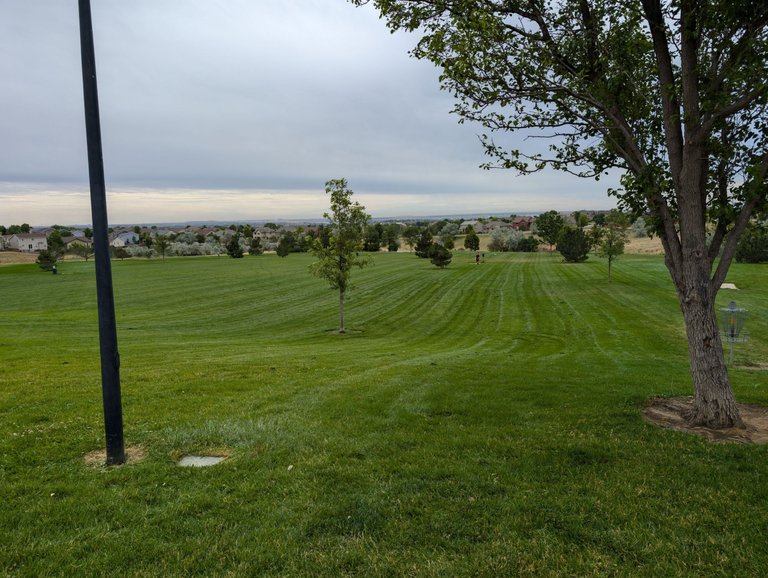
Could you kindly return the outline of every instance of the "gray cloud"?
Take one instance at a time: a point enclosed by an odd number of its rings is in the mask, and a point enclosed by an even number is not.
[[[93,4],[105,163],[108,186],[153,189],[321,190],[326,179],[346,176],[356,191],[392,195],[445,195],[442,204],[457,196],[476,195],[477,210],[484,210],[484,200],[493,197],[493,207],[506,196],[513,211],[528,192],[549,182],[542,208],[578,201],[561,195],[562,190],[580,191],[585,199],[577,206],[609,206],[602,183],[580,182],[561,174],[523,180],[510,173],[479,171],[483,156],[475,135],[482,129],[460,124],[449,113],[452,98],[438,90],[437,71],[429,64],[408,59],[407,52],[416,38],[388,32],[372,8],[357,9],[342,0],[247,1],[243,0],[134,1],[102,0]],[[65,183],[87,182],[76,4],[57,0],[0,1],[0,71],[4,84],[0,97],[0,180],[6,183],[0,195],[18,183],[44,183],[47,191]],[[10,200],[0,214],[11,211]]]

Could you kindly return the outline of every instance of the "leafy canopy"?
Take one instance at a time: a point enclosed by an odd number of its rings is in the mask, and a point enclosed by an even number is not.
[[[359,254],[363,247],[365,229],[370,217],[365,211],[365,207],[352,200],[353,191],[348,188],[346,179],[334,179],[325,183],[325,192],[331,196],[330,212],[323,215],[330,222],[326,228],[329,232],[326,246],[320,239],[316,239],[310,250],[317,260],[310,266],[313,274],[328,281],[331,288],[337,289],[343,294],[348,289],[351,271],[353,267],[361,268],[370,263],[370,257]]]

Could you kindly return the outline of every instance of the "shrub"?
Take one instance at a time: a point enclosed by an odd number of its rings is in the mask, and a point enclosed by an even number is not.
[[[582,229],[567,226],[562,228],[558,237],[556,247],[558,252],[560,252],[566,262],[576,263],[586,261],[591,248],[591,244],[588,237]]]
[[[536,252],[538,249],[539,241],[534,237],[525,237],[520,240],[517,246],[517,252]]]
[[[130,245],[124,248],[130,257],[144,257],[149,258],[153,256],[154,252],[151,248],[139,245]]]
[[[738,245],[735,257],[737,262],[750,263],[757,263],[768,262],[768,227],[763,224],[751,224],[744,233]]]
[[[431,263],[440,268],[444,268],[449,265],[452,259],[452,252],[443,246],[438,244],[433,244],[429,252]]]

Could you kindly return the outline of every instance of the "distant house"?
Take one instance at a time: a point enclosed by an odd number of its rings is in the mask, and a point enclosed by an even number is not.
[[[48,248],[46,234],[36,233],[18,233],[10,236],[8,243],[8,248],[17,250],[23,252],[39,252]]]
[[[138,242],[139,236],[135,232],[131,231],[132,232],[122,232],[115,235],[111,238],[110,243],[111,246],[117,248],[124,247],[127,245],[134,244]]]
[[[476,233],[480,233],[485,232],[484,224],[482,222],[475,220],[469,221],[464,221],[460,224],[459,228],[459,232],[462,234],[466,233],[467,228],[471,225]]]
[[[484,225],[484,233],[490,233],[497,230],[507,230],[513,228],[511,224],[503,221],[497,220],[492,220],[481,224]]]
[[[518,216],[513,219],[512,224],[512,228],[517,230],[524,231],[528,231],[535,220],[535,217],[531,216]]]
[[[67,250],[72,249],[76,245],[92,246],[92,240],[85,237],[71,236],[63,237],[62,239]]]

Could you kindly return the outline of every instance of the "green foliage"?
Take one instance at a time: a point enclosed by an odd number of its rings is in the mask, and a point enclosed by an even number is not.
[[[39,252],[35,262],[45,271],[51,271],[61,257],[62,254],[50,249],[46,249]]]
[[[429,228],[425,227],[421,231],[415,246],[416,256],[420,258],[429,258],[429,254],[433,244],[433,236]]]
[[[516,250],[518,252],[535,252],[538,250],[539,242],[535,237],[529,236],[530,237],[525,237],[518,242]]]
[[[575,211],[573,214],[574,222],[577,227],[582,229],[586,227],[589,223],[589,217],[587,213],[582,211]]]
[[[131,256],[129,253],[124,247],[110,247],[112,257],[118,259],[122,260]]]
[[[763,263],[768,262],[768,228],[765,224],[751,223],[742,237],[737,248],[736,257],[737,262],[748,263]]]
[[[167,236],[159,235],[154,239],[154,248],[156,253],[160,254],[163,259],[164,259],[168,250],[170,246],[170,241]]]
[[[8,227],[6,234],[10,235],[22,233],[28,233],[32,230],[28,223],[24,223],[21,225],[17,225],[13,224]]]
[[[86,262],[94,254],[93,245],[90,243],[74,243],[71,245],[70,252],[73,254],[82,257]]]
[[[480,246],[480,242],[479,237],[476,233],[473,227],[471,225],[466,228],[465,234],[464,247],[467,249],[475,251],[479,250]]]
[[[573,263],[578,263],[586,261],[591,247],[589,236],[581,229],[569,226],[563,226],[557,239],[556,247],[566,262]]]
[[[365,211],[365,207],[352,200],[353,191],[348,188],[346,179],[334,179],[325,183],[325,191],[330,197],[330,212],[323,215],[329,222],[328,226],[329,232],[328,245],[324,246],[320,239],[316,240],[311,249],[316,260],[309,269],[314,275],[327,281],[330,287],[339,291],[340,301],[340,332],[344,333],[344,311],[343,307],[345,295],[348,289],[351,272],[354,267],[361,268],[370,263],[370,257],[361,256],[359,252],[363,246],[363,236],[370,217]]]
[[[405,242],[409,247],[409,251],[413,250],[417,243],[421,234],[421,231],[419,227],[415,225],[409,225],[404,228],[402,232],[402,236]]]
[[[399,249],[400,243],[399,239],[401,226],[396,223],[391,223],[384,226],[382,237],[382,245],[387,247],[387,250],[391,252],[395,252]]]
[[[433,244],[429,252],[430,261],[434,265],[440,268],[445,268],[450,264],[453,256],[451,251],[447,248],[439,244]]]
[[[552,210],[539,215],[536,219],[535,223],[536,229],[536,235],[551,247],[558,243],[561,232],[565,225],[564,220],[557,211]]]
[[[230,238],[225,247],[227,254],[232,258],[241,258],[244,256],[244,252],[240,242],[240,233],[234,233]]]
[[[627,239],[627,229],[629,225],[629,220],[627,216],[618,210],[614,209],[606,215],[603,227],[595,227],[596,233],[592,243],[596,246],[598,256],[608,258],[608,281],[611,282],[611,276],[612,262],[620,255],[624,253],[625,246]]]
[[[278,243],[276,248],[276,252],[277,256],[284,258],[290,253],[293,245],[292,240],[289,236],[282,235]]]
[[[249,254],[254,256],[263,254],[264,250],[261,241],[260,237],[253,237],[250,239],[249,250]]]
[[[66,248],[61,234],[59,230],[55,229],[47,236],[47,249],[51,256],[58,260],[64,255]]]
[[[526,238],[522,232],[509,229],[496,229],[490,235],[491,239],[488,246],[489,250],[500,252],[507,252],[518,251],[520,245]]]
[[[383,234],[384,232],[382,223],[377,223],[372,225],[368,225],[365,230],[363,250],[367,252],[378,252],[382,245],[383,241]]]

